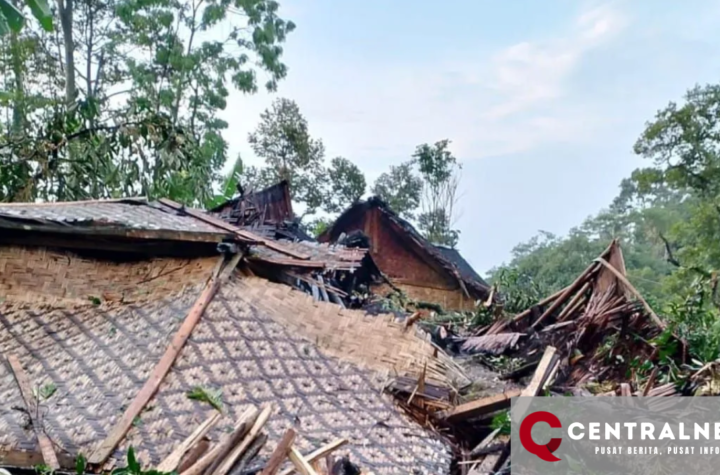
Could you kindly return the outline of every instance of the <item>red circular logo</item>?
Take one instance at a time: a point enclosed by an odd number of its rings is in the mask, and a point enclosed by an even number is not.
[[[536,423],[543,422],[547,423],[552,428],[561,428],[562,426],[558,417],[551,413],[544,411],[539,411],[530,414],[524,418],[521,424],[519,432],[520,441],[523,447],[529,452],[548,462],[556,462],[562,460],[553,454],[559,447],[562,441],[562,438],[552,438],[546,445],[542,445],[535,443],[532,437],[532,429]]]

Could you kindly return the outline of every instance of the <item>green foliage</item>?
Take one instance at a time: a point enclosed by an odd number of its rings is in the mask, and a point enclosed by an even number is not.
[[[55,394],[57,388],[54,383],[49,383],[38,388],[34,388],[34,397],[39,401],[43,401],[47,400]]]
[[[375,182],[372,191],[389,205],[391,209],[407,220],[416,221],[420,232],[431,242],[455,248],[459,239],[459,230],[453,229],[455,217],[454,209],[458,199],[457,195],[461,165],[448,149],[450,142],[445,139],[432,145],[424,144],[418,146],[410,160],[397,166],[391,166],[388,172],[381,174]]]
[[[251,178],[252,184],[259,188],[269,186],[283,180],[288,180],[293,200],[304,205],[306,216],[314,213],[322,206],[324,198],[325,172],[323,164],[325,149],[321,140],[313,139],[310,135],[307,121],[300,111],[298,105],[292,100],[281,98],[274,101],[270,107],[261,114],[261,119],[255,131],[249,135],[249,142],[258,157],[264,160],[264,167],[257,169],[250,167],[246,176]]]
[[[530,307],[535,304],[547,294],[547,290],[543,288],[535,282],[531,276],[523,273],[517,269],[513,268],[501,268],[494,273],[492,277],[492,282],[496,287],[503,300],[503,310],[512,314],[516,314]]]
[[[117,468],[112,471],[110,475],[177,475],[176,472],[165,473],[154,470],[143,470],[139,462],[136,457],[135,452],[133,447],[129,447],[127,454],[127,467]]]
[[[494,430],[500,430],[499,434],[504,435],[510,435],[511,431],[511,419],[509,411],[502,411],[493,417],[491,423],[491,428]]]
[[[327,230],[332,225],[332,220],[325,218],[317,218],[310,221],[307,226],[307,231],[313,236],[317,238]]]
[[[85,457],[81,454],[78,454],[75,461],[76,465],[76,475],[84,475],[87,465]]]
[[[140,1],[111,0],[100,2],[59,2],[55,12],[63,31],[51,35],[38,28],[26,28],[1,45],[0,69],[10,87],[0,96],[4,120],[0,120],[0,201],[69,200],[144,195],[151,197],[165,196],[187,204],[200,205],[213,198],[219,171],[227,159],[227,144],[222,135],[228,124],[219,118],[232,88],[249,94],[258,90],[258,83],[265,77],[265,88],[273,91],[288,72],[281,60],[282,44],[295,25],[278,17],[279,4],[274,0],[176,0]],[[40,15],[49,11],[44,0],[27,0],[34,14]]]
[[[413,156],[423,182],[423,188],[421,202],[421,212],[418,217],[418,226],[423,235],[433,243],[455,247],[459,239],[459,231],[452,228],[455,224],[455,209],[458,199],[457,195],[460,178],[459,172],[461,167],[456,158],[448,149],[450,140],[441,140],[433,145],[423,144],[417,147]]]
[[[607,209],[590,218],[562,238],[544,232],[515,248],[510,263],[491,271],[492,280],[498,282],[508,276],[531,276],[536,289],[530,291],[522,279],[512,279],[501,286],[509,301],[519,299],[521,306],[528,302],[521,297],[526,294],[534,301],[538,292],[546,295],[567,286],[615,237],[621,241],[629,279],[675,332],[689,343],[690,354],[700,361],[711,361],[720,356],[720,299],[718,295],[717,271],[720,266],[720,84],[689,89],[682,104],[672,103],[658,112],[635,144],[635,151],[652,162],[651,166],[635,170],[629,178],[622,181],[619,194]],[[670,354],[674,343],[667,333],[656,341],[663,355]],[[662,376],[672,379],[672,374]]]
[[[418,228],[425,238],[433,243],[443,245],[452,248],[456,248],[460,235],[460,231],[456,229],[451,229],[452,224],[450,220],[451,219],[446,210],[442,208],[437,208],[420,213],[417,220]]]
[[[330,213],[337,213],[341,212],[359,200],[365,194],[366,188],[366,181],[364,175],[359,167],[346,158],[342,157],[337,157],[332,159],[330,166],[327,171],[328,177],[328,188],[324,202],[324,210]]]
[[[244,167],[242,159],[239,155],[233,167],[226,177],[222,180],[221,185],[220,192],[206,201],[204,205],[206,209],[212,209],[231,199],[236,194],[238,185],[243,174]]]
[[[373,194],[378,196],[386,202],[390,207],[394,211],[403,218],[411,220],[415,218],[416,211],[420,204],[421,195],[423,186],[422,179],[415,174],[413,169],[414,163],[411,161],[395,166],[390,166],[389,171],[382,174],[376,179],[373,188]]]
[[[222,395],[220,390],[214,390],[198,386],[196,386],[186,394],[189,399],[207,403],[220,412],[222,412]]]
[[[55,471],[51,468],[48,466],[44,464],[40,464],[35,466],[35,470],[36,474],[41,475],[54,475]]]
[[[0,0],[0,36],[5,35],[12,32],[16,33],[20,32],[25,23],[25,17],[21,9],[16,6],[11,0]],[[25,5],[30,8],[32,14],[44,30],[49,32],[53,31],[53,22],[52,13],[46,0],[25,0]]]

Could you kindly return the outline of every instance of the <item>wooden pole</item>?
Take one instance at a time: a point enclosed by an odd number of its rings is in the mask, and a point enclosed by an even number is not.
[[[88,462],[95,465],[103,464],[122,440],[132,426],[133,422],[152,398],[172,366],[183,347],[219,288],[220,280],[219,276],[226,258],[222,256],[219,261],[209,281],[191,309],[160,360],[143,386],[109,434],[96,448],[89,456]],[[234,267],[242,256],[239,252],[231,260],[226,268]]]
[[[37,403],[33,394],[31,383],[17,356],[10,354],[7,359],[21,393],[34,432],[37,438],[43,459],[49,468],[53,470],[59,470],[60,466],[51,441],[44,431],[38,416]]]

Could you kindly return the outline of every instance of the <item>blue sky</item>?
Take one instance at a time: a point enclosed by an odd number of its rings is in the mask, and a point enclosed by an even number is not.
[[[446,0],[442,2],[423,0],[281,0],[281,14],[298,24],[285,46],[289,74],[276,94],[233,95],[224,116],[231,125],[227,135],[232,156],[239,152],[250,163],[256,162],[247,143],[247,135],[256,125],[260,113],[278,96],[296,100],[309,122],[311,134],[325,142],[328,159],[341,154],[359,165],[371,181],[391,165],[407,160],[417,144],[449,138],[452,151],[464,165],[458,226],[461,231],[460,250],[480,273],[509,259],[511,248],[542,230],[562,234],[608,204],[616,194],[619,181],[644,162],[632,154],[632,144],[656,110],[681,97],[685,90],[697,83],[717,82],[720,78],[720,3],[708,0],[642,0],[610,1],[557,0]]]

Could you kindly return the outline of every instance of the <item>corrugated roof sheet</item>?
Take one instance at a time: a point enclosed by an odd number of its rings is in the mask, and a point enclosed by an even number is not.
[[[176,211],[160,204],[152,203],[145,199],[136,199],[74,202],[50,203],[22,203],[0,204],[0,217],[28,220],[54,224],[62,224],[72,226],[107,226],[143,230],[159,230],[224,234],[223,230],[187,215],[181,215]]]
[[[267,247],[257,246],[253,247],[254,257],[259,260],[288,266],[320,268],[330,270],[352,270],[361,266],[362,260],[367,253],[367,249],[347,248],[342,246],[303,241],[299,242],[278,241],[283,247],[309,256],[307,260],[294,259]]]

